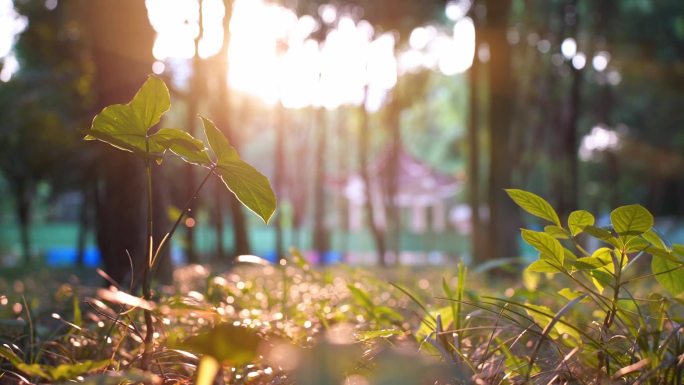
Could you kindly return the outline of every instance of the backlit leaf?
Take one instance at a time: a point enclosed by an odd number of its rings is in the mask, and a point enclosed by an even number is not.
[[[205,147],[203,142],[184,131],[178,129],[164,128],[149,137],[150,147],[156,149],[169,150],[187,162],[200,165],[207,165],[211,164],[211,160]]]
[[[564,258],[564,251],[562,246],[558,240],[545,233],[522,229],[521,231],[522,237],[525,241],[539,251],[541,259],[550,259],[551,262],[562,266]]]
[[[160,157],[163,151],[147,147],[146,138],[148,130],[159,122],[162,115],[170,108],[170,98],[168,90],[162,80],[151,75],[128,104],[116,104],[106,107],[94,118],[91,128],[84,139],[89,140],[101,140],[118,148],[144,156],[148,153],[155,157]]]
[[[544,232],[552,236],[557,239],[568,239],[569,237],[567,232],[563,228],[553,225],[548,225],[544,227]]]
[[[237,152],[229,143],[227,139],[209,119],[202,118],[205,132],[212,150],[217,158],[217,166],[216,170],[227,187],[245,206],[257,214],[267,223],[276,209],[276,198],[268,179],[253,167],[239,158]]]
[[[681,262],[675,262],[671,260],[654,255],[652,259],[652,263],[651,267],[657,281],[669,292],[674,296],[676,296],[684,292],[684,267]]]
[[[529,213],[553,223],[557,226],[561,227],[561,223],[557,214],[550,204],[545,200],[537,195],[523,190],[515,189],[505,189],[507,193],[515,203]]]
[[[624,239],[641,234],[651,229],[654,223],[654,219],[651,213],[641,205],[626,205],[618,208],[612,211],[610,216],[613,227],[618,234]]]
[[[583,210],[578,210],[571,213],[568,218],[568,226],[573,236],[575,236],[584,231],[584,227],[594,225],[595,221],[594,216],[590,212]]]

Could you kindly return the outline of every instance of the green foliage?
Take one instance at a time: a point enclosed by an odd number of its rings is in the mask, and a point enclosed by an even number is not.
[[[511,198],[517,204],[526,211],[531,214],[551,222],[561,228],[561,223],[557,214],[550,204],[542,198],[535,194],[525,191],[517,189],[507,189],[506,192]]]
[[[170,108],[170,97],[168,89],[162,80],[151,75],[128,104],[118,104],[106,107],[93,120],[92,126],[85,137],[86,140],[99,140],[126,151],[129,151],[145,159],[154,159],[160,162],[167,149],[186,162],[207,167],[217,172],[228,189],[247,207],[267,222],[275,211],[276,199],[267,178],[246,162],[243,161],[224,135],[210,120],[201,117],[210,147],[216,158],[215,162],[211,160],[202,141],[179,129],[164,128],[152,133],[151,131],[160,121],[162,117]]]
[[[267,223],[276,209],[276,198],[267,178],[250,165],[239,158],[236,149],[229,144],[227,139],[209,119],[202,118],[204,129],[209,145],[216,156],[216,170],[225,184],[243,204],[259,216]]]

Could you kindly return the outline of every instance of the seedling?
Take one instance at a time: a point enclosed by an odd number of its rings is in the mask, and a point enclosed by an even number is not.
[[[205,147],[204,143],[187,132],[173,128],[162,128],[155,132],[153,128],[160,122],[161,118],[170,108],[170,97],[168,89],[162,80],[154,76],[150,76],[128,104],[117,104],[106,107],[94,118],[91,128],[84,139],[89,140],[100,140],[120,149],[134,154],[144,162],[146,170],[147,194],[147,244],[145,250],[147,257],[142,280],[143,299],[151,300],[150,273],[159,255],[172,236],[192,202],[211,175],[216,174],[237,199],[267,223],[275,211],[276,198],[267,178],[249,164],[241,159],[236,150],[218,128],[209,119],[201,117],[209,148]],[[158,243],[153,237],[152,161],[162,164],[163,158],[167,151],[188,163],[207,168],[209,171],[187,203],[169,232]],[[151,310],[144,309],[146,327],[145,344],[140,367],[145,370],[148,366],[153,346],[154,327]]]

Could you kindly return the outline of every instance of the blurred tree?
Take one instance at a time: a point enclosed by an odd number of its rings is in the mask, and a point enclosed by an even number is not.
[[[83,179],[83,174],[79,168],[71,168],[78,156],[77,151],[79,135],[77,128],[85,124],[89,103],[90,68],[83,50],[80,32],[75,21],[72,7],[67,3],[48,10],[44,1],[25,1],[14,4],[18,12],[30,20],[28,27],[20,36],[15,48],[16,55],[20,64],[20,69],[9,82],[0,85],[0,170],[12,187],[20,230],[22,253],[26,263],[31,262],[30,223],[35,190],[40,181],[52,181],[54,185],[63,186]],[[71,184],[71,188],[79,185]]]

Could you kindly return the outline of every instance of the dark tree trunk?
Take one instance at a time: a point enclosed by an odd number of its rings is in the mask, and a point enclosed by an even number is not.
[[[468,134],[468,193],[469,205],[471,209],[471,248],[472,256],[474,261],[481,261],[485,259],[485,254],[483,248],[483,242],[481,234],[480,201],[480,190],[479,186],[480,180],[480,148],[479,139],[480,117],[479,88],[481,84],[479,74],[479,62],[476,53],[472,65],[469,71],[468,75],[470,83],[469,87],[470,93],[469,97]],[[479,39],[476,36],[476,48]]]
[[[28,265],[32,263],[32,258],[30,230],[30,221],[32,205],[32,191],[29,180],[18,178],[13,182],[16,205],[16,212],[19,225],[19,231],[22,257],[24,264]]]
[[[86,180],[82,182],[81,192],[83,201],[82,201],[79,214],[79,223],[77,243],[76,266],[83,266],[85,262],[85,257],[87,246],[87,239],[91,225],[91,211],[93,204],[93,187],[91,182]]]
[[[379,266],[386,266],[386,243],[384,231],[377,225],[372,200],[372,189],[370,183],[368,152],[370,130],[369,132],[368,112],[363,104],[359,109],[361,116],[361,126],[358,135],[358,143],[359,165],[360,173],[365,189],[365,193],[366,199],[364,204],[368,226],[371,231],[376,248]]]
[[[583,70],[575,68],[571,61],[568,64],[571,74],[571,82],[565,110],[562,135],[560,136],[559,149],[562,156],[562,169],[560,177],[562,187],[559,191],[560,195],[560,201],[558,207],[558,211],[561,218],[565,218],[573,210],[578,208],[579,181],[578,158],[578,121],[581,111],[581,90],[583,74]],[[570,36],[577,36],[579,20],[579,14],[576,0],[569,0],[564,8],[564,19],[568,19],[567,15],[568,11],[574,15],[571,19],[574,20],[569,29]]]
[[[512,187],[512,174],[510,145],[511,137],[512,105],[514,101],[514,84],[511,71],[511,49],[507,41],[508,17],[511,4],[510,0],[491,0],[487,3],[487,25],[483,33],[484,40],[490,45],[490,60],[487,68],[488,74],[490,101],[489,110],[490,142],[489,204],[490,208],[489,229],[489,242],[492,246],[492,253],[488,256],[494,259],[517,256],[517,228],[519,227],[518,212],[511,201],[505,193],[503,189]]]
[[[144,2],[136,0],[99,0],[82,2],[83,18],[92,46],[92,54],[95,66],[95,81],[98,107],[103,107],[110,104],[127,102],[144,81],[150,70],[153,59],[151,54],[154,38],[154,33],[148,21]],[[101,181],[97,197],[96,212],[97,243],[102,256],[105,271],[117,282],[127,285],[132,278],[139,283],[146,260],[144,252],[145,237],[143,216],[145,211],[142,199],[145,195],[142,161],[129,154],[101,143],[99,166]],[[127,253],[132,257],[134,270],[132,275]]]
[[[326,253],[329,249],[329,233],[325,222],[326,208],[325,186],[326,160],[325,156],[327,147],[327,128],[328,130],[326,111],[323,107],[319,107],[316,114],[317,124],[315,129],[316,145],[315,151],[314,198],[314,218],[313,241],[313,248],[318,254],[320,263],[325,263],[324,258]]]

